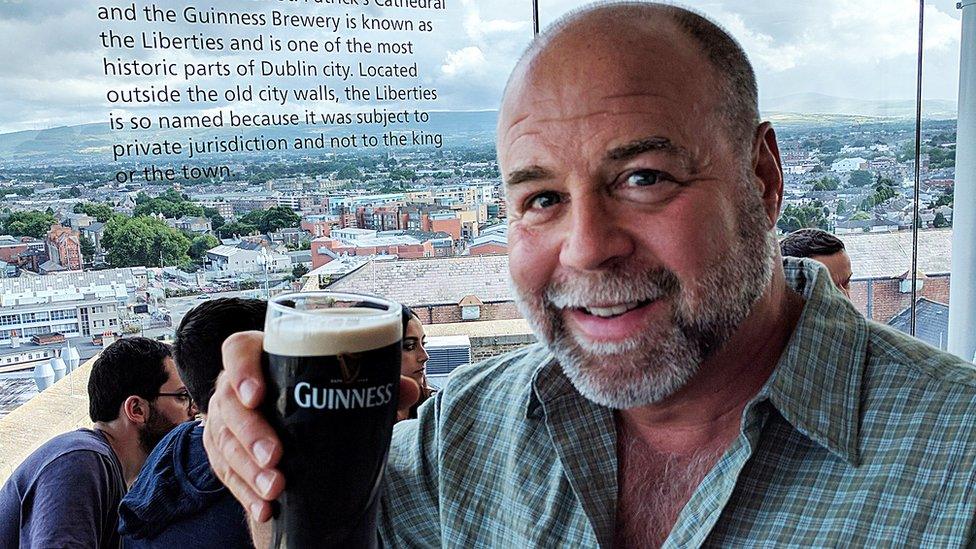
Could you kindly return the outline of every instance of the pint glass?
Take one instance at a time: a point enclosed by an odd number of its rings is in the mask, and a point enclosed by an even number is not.
[[[378,545],[376,523],[379,495],[397,410],[402,330],[401,305],[374,297],[327,292],[285,294],[269,302],[265,328],[264,349],[268,356],[265,375],[268,385],[265,413],[283,443],[282,469],[287,485],[279,500],[280,512],[275,521],[275,547],[321,547],[372,548]]]

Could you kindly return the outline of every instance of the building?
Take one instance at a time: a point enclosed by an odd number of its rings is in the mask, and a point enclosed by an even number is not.
[[[851,259],[853,276],[850,287],[851,300],[861,313],[873,320],[886,323],[911,305],[913,280],[910,275],[912,263],[912,231],[900,231],[889,233],[863,233],[838,236],[844,241],[847,252]],[[914,282],[917,297],[948,304],[951,260],[951,229],[933,229],[918,231],[918,270]]]
[[[198,200],[197,202],[200,206],[214,209],[222,218],[229,219],[234,216],[234,206],[226,201],[210,200]]]
[[[834,161],[831,165],[830,170],[837,173],[847,173],[859,170],[863,170],[867,168],[868,164],[866,159],[858,157],[852,158],[844,158]]]
[[[59,225],[53,225],[45,237],[46,250],[50,261],[66,270],[73,271],[82,269],[82,257],[79,233],[73,229]]]
[[[371,261],[328,287],[331,290],[375,294],[407,305],[415,310],[424,324],[435,324],[482,320],[500,320],[521,318],[508,287],[508,256],[467,256],[447,258],[431,258],[391,261]]]
[[[483,230],[479,236],[475,238],[468,250],[470,255],[496,255],[508,253],[508,247],[507,226],[503,224],[499,224]]]
[[[363,229],[341,229],[333,231],[333,235],[341,231],[365,231],[374,235],[370,237],[358,238],[350,240],[341,240],[337,238],[321,238],[313,240],[311,246],[313,270],[341,256],[388,256],[402,258],[411,258],[432,257],[434,253],[434,245],[431,241],[422,242],[414,237],[402,234],[395,230],[393,234],[383,235],[379,234],[375,231]]]
[[[930,345],[943,351],[947,350],[948,330],[948,318],[949,308],[947,304],[934,301],[923,297],[916,300],[915,321],[915,336]],[[888,322],[889,325],[905,333],[909,333],[912,319],[911,308],[906,308]]]
[[[46,246],[45,241],[28,237],[17,238],[7,235],[0,235],[0,260],[12,264],[19,266],[23,264],[24,255],[31,251],[46,254]]]
[[[302,218],[300,225],[301,229],[308,232],[314,238],[326,237],[330,236],[331,230],[333,226],[339,226],[341,221],[339,216],[327,215],[307,215]]]
[[[85,272],[74,272],[0,280],[0,346],[25,344],[37,335],[59,333],[67,337],[88,337],[101,336],[107,332],[118,334],[121,329],[120,313],[138,293],[146,289],[145,270],[136,268]]]
[[[196,234],[208,234],[212,232],[212,223],[208,218],[195,216],[185,216],[174,220],[166,219],[167,224],[176,229],[186,232]]]
[[[291,269],[292,260],[289,256],[272,251],[260,245],[252,248],[244,243],[237,246],[219,245],[206,252],[207,269],[232,275],[237,274],[251,274],[267,272],[282,272]]]

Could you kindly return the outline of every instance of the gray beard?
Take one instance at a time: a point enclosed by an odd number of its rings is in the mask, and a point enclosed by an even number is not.
[[[660,402],[682,388],[698,371],[702,363],[729,340],[769,285],[777,248],[775,234],[765,228],[768,221],[760,199],[753,188],[742,192],[738,210],[738,237],[724,254],[711,262],[712,268],[700,279],[683,286],[671,270],[635,265],[625,265],[597,273],[576,273],[553,280],[538,296],[512,286],[520,311],[556,358],[567,377],[582,396],[600,405],[616,409],[627,409]],[[629,340],[610,343],[593,343],[578,337],[565,324],[562,310],[587,303],[621,303],[662,299],[671,310],[670,322],[658,324]]]

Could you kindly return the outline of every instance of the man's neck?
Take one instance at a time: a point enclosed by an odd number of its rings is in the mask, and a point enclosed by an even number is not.
[[[140,447],[138,433],[135,426],[124,424],[120,418],[110,422],[95,422],[95,429],[103,433],[121,465],[123,476],[127,486],[131,486],[134,482],[147,458],[147,453]]]
[[[623,410],[618,413],[618,420],[626,424],[629,430],[659,452],[674,454],[688,454],[706,448],[725,448],[737,435],[742,411],[747,403],[758,393],[773,371],[795,328],[803,308],[803,298],[786,285],[782,269],[777,267],[767,290],[731,338],[715,353],[702,363],[698,373],[680,390],[663,401],[647,406]]]

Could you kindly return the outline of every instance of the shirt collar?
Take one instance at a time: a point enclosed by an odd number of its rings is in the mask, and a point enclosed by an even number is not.
[[[775,370],[756,400],[766,397],[784,418],[798,431],[852,465],[858,465],[858,441],[862,379],[868,341],[868,322],[834,286],[829,273],[823,265],[815,261],[784,258],[784,270],[787,284],[802,296],[805,302],[800,318]]]
[[[799,320],[774,372],[755,400],[768,400],[789,423],[801,433],[852,465],[857,465],[861,383],[868,339],[867,323],[850,302],[834,287],[828,270],[819,262],[784,257],[784,270],[787,284],[804,298],[805,304]],[[538,353],[532,353],[535,370],[525,412],[528,419],[540,419],[543,413],[542,401],[562,396],[581,397],[563,373],[552,354],[540,344]]]

